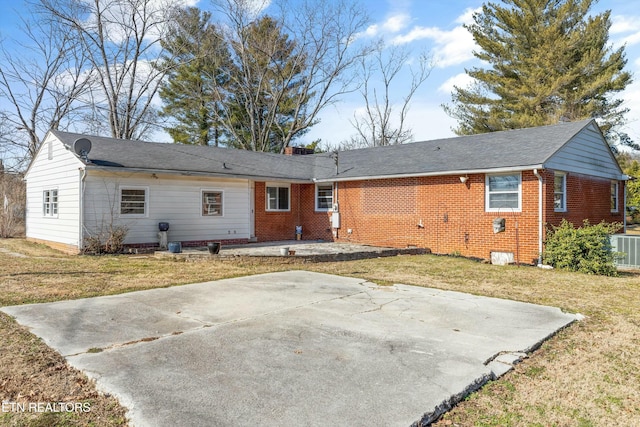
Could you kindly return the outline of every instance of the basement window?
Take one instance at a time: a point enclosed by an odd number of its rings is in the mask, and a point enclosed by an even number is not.
[[[554,212],[566,212],[566,173],[558,172],[554,172]]]
[[[521,173],[513,173],[511,174],[503,174],[487,175],[485,184],[486,208],[486,212],[499,212],[504,211],[521,212]]]
[[[120,215],[128,216],[147,217],[148,193],[148,189],[144,187],[120,187]]]
[[[266,211],[290,211],[290,186],[288,185],[267,184],[266,189]]]
[[[58,217],[58,189],[49,189],[43,191],[43,216],[48,217]]]

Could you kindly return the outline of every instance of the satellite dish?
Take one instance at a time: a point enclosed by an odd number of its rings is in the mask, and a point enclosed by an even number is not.
[[[72,147],[73,151],[79,156],[86,159],[88,155],[91,150],[92,144],[90,140],[86,138],[79,138],[73,142]]]

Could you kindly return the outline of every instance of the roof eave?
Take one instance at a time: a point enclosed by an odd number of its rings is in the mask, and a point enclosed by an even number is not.
[[[535,164],[531,165],[495,168],[457,170],[437,171],[418,173],[396,174],[347,177],[341,177],[338,175],[330,178],[316,179],[312,180],[317,183],[332,182],[357,181],[383,179],[439,176],[464,175],[472,174],[493,173],[500,173],[519,172],[527,170],[540,169],[544,169],[544,164]]]
[[[157,174],[168,175],[207,177],[233,179],[242,179],[262,181],[277,181],[293,183],[311,183],[311,179],[294,178],[271,176],[245,174],[227,173],[195,171],[181,170],[153,169],[123,167],[103,166],[88,164],[86,166],[87,170],[94,170],[119,173],[119,172]]]

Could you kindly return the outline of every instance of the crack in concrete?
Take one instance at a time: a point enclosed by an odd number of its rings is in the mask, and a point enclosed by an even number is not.
[[[354,293],[343,295],[328,299],[320,299],[295,306],[288,307],[263,313],[257,315],[220,322],[214,323],[209,322],[188,316],[182,315],[181,311],[174,314],[181,318],[195,321],[202,324],[200,327],[193,328],[186,331],[177,331],[157,336],[143,338],[122,343],[114,343],[105,347],[96,347],[88,349],[83,352],[65,355],[64,357],[71,357],[83,354],[97,353],[120,348],[127,346],[141,343],[154,341],[185,333],[198,331],[206,328],[223,326],[225,325],[253,320],[268,316],[315,305],[320,303],[327,302],[349,298],[367,292],[365,291],[359,291]],[[371,282],[364,281],[358,284],[363,285]]]

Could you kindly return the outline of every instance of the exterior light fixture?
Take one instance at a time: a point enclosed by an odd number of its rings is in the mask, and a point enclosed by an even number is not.
[[[463,183],[463,184],[467,182],[468,178],[468,176],[464,175],[466,176],[460,176],[459,178],[461,183]]]

